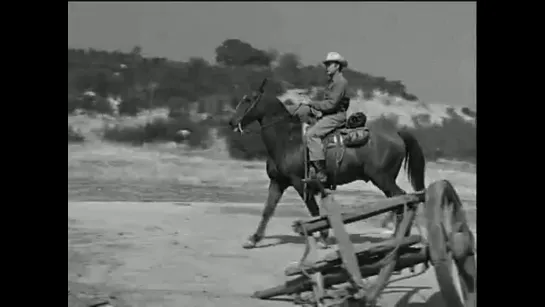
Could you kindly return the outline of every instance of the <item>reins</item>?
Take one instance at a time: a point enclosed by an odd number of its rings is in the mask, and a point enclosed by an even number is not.
[[[238,126],[238,130],[239,130],[241,134],[246,134],[259,133],[266,128],[268,128],[275,125],[283,122],[288,119],[291,119],[296,113],[303,104],[301,103],[294,109],[293,114],[288,114],[287,116],[283,116],[279,118],[278,119],[266,124],[260,124],[260,130],[255,131],[251,130],[243,130],[241,125],[242,119],[239,123]],[[260,96],[259,95],[259,99],[256,99],[253,104],[249,107],[241,118],[243,118],[254,105],[262,97]]]
[[[245,111],[237,125],[237,128],[241,135],[244,134],[250,134],[260,132],[266,128],[270,127],[283,122],[287,119],[291,119],[296,113],[296,112],[305,104],[301,103],[291,112],[288,111],[288,116],[283,116],[269,123],[263,125],[262,126],[260,122],[260,131],[251,131],[253,130],[245,131],[242,127],[242,122],[245,117],[257,104],[261,99],[264,93],[264,87],[267,82],[267,78],[265,78],[259,88],[259,95],[254,99],[252,103]],[[247,100],[247,95],[244,95],[237,105],[235,110],[239,108],[243,101]]]

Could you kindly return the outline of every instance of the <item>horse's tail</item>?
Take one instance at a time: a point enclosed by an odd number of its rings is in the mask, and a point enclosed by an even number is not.
[[[425,159],[424,155],[423,150],[419,143],[413,135],[407,131],[399,131],[398,133],[405,143],[406,149],[404,166],[407,173],[409,181],[415,191],[421,191],[425,189]]]

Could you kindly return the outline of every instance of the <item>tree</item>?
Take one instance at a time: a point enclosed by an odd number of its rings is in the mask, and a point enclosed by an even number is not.
[[[279,53],[276,49],[272,48],[269,48],[266,52],[267,55],[270,60],[270,63],[274,62],[278,59],[279,55]]]
[[[297,54],[291,53],[285,53],[280,56],[278,60],[278,67],[276,67],[275,72],[280,78],[286,81],[292,85],[296,87],[306,87],[306,82],[301,82],[301,72],[300,67],[301,65],[300,58]]]
[[[228,39],[215,49],[216,55],[215,59],[218,64],[222,64],[228,66],[244,66],[248,65],[269,66],[271,62],[271,55],[264,51],[256,49],[249,44],[238,39]]]

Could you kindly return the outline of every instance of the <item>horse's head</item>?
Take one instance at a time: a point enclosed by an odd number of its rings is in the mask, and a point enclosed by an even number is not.
[[[235,114],[230,118],[229,124],[233,130],[242,133],[244,132],[243,128],[255,121],[261,121],[266,114],[265,105],[259,103],[263,95],[264,89],[267,79],[265,78],[262,83],[259,89],[250,95],[244,95],[237,105],[235,109]]]

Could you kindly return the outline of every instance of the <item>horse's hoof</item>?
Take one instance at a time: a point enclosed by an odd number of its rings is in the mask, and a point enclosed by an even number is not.
[[[242,246],[245,249],[250,249],[255,248],[257,244],[260,240],[260,237],[255,235],[251,235],[253,236],[249,236],[247,240]]]
[[[245,249],[250,249],[255,248],[257,244],[258,243],[253,240],[249,239],[241,246]]]

